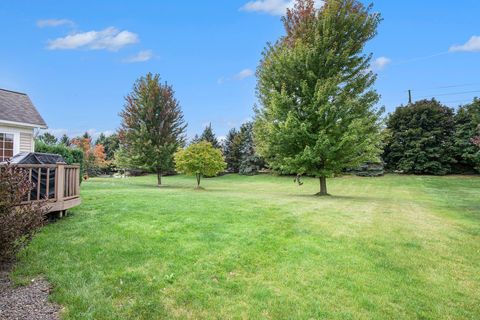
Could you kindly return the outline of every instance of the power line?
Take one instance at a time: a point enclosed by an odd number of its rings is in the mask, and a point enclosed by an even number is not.
[[[399,65],[407,63],[415,62],[425,60],[436,57],[452,53],[449,51],[443,51],[445,52],[441,52],[434,54],[426,56],[418,57],[413,58],[404,60],[397,62],[392,63],[392,65]]]
[[[440,89],[458,88],[467,87],[476,86],[480,85],[480,83],[469,83],[467,84],[459,84],[445,85],[427,88],[419,89],[409,89],[416,92],[422,92]]]
[[[451,88],[466,87],[480,85],[480,83],[468,83],[470,84],[454,85],[441,86],[437,87],[431,89],[438,89]]]
[[[453,101],[441,101],[442,103],[447,104],[454,103],[458,103],[462,104],[463,103],[468,103],[473,101],[471,100],[455,100]]]
[[[419,99],[423,99],[433,97],[445,96],[458,95],[474,93],[480,93],[480,90],[473,90],[471,91],[456,92],[448,93],[434,94],[418,98]]]

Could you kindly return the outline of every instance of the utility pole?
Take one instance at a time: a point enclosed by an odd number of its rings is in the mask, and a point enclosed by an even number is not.
[[[408,93],[408,104],[410,105],[412,102],[412,98],[411,91],[409,88]]]

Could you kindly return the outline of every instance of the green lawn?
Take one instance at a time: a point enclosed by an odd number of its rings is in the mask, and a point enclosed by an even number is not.
[[[335,196],[323,198],[312,196],[318,190],[318,180],[307,179],[301,188],[288,177],[229,175],[201,181],[206,190],[194,190],[195,178],[180,176],[164,178],[165,188],[156,188],[154,176],[123,179],[92,179],[82,185],[83,204],[72,211],[71,216],[45,228],[22,254],[14,277],[19,282],[24,282],[42,273],[54,286],[52,300],[64,305],[64,319],[299,319],[478,319],[480,315],[480,177],[436,177],[391,175],[380,178],[343,177],[329,180],[329,192]]]

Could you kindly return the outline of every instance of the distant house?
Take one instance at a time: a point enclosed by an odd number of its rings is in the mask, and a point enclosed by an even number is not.
[[[39,128],[46,129],[47,125],[26,94],[3,89],[0,89],[0,162],[10,158],[20,152],[34,152],[34,129]]]

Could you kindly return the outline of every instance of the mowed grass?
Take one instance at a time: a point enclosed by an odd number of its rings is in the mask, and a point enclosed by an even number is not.
[[[318,189],[318,180],[304,179],[304,186],[295,185],[290,177],[227,175],[201,181],[206,190],[194,190],[194,178],[182,176],[164,177],[165,187],[156,188],[154,176],[123,179],[92,179],[82,185],[83,204],[71,211],[72,215],[43,229],[21,255],[14,277],[20,283],[39,275],[45,276],[54,287],[51,299],[64,307],[62,314],[65,319],[390,319],[480,319],[480,177],[437,177],[388,175],[380,178],[343,177],[329,180],[329,191],[333,196],[323,198],[312,196]]]

